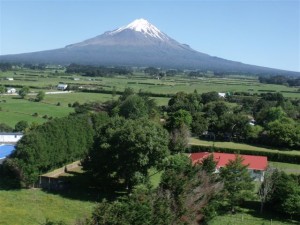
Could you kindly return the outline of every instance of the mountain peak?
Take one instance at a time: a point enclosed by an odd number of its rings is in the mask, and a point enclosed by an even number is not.
[[[155,38],[157,38],[163,40],[167,40],[169,39],[167,35],[166,35],[162,32],[156,27],[146,20],[142,18],[135,20],[129,24],[113,31],[109,33],[112,35],[114,35],[123,31],[129,29],[134,31],[143,33],[145,36],[149,36]]]

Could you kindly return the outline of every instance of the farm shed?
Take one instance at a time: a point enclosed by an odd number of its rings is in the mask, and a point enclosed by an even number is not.
[[[239,155],[244,159],[243,164],[248,166],[248,171],[249,171],[252,178],[257,181],[263,181],[264,177],[264,173],[266,169],[268,164],[267,157],[263,156],[243,155]],[[221,167],[225,167],[227,163],[231,160],[234,160],[236,156],[235,154],[223,153],[217,153],[201,152],[199,153],[191,153],[190,156],[190,160],[191,158],[193,164],[200,163],[204,159],[210,155],[213,154],[214,157],[214,161],[217,163],[215,172],[217,173],[219,172]]]

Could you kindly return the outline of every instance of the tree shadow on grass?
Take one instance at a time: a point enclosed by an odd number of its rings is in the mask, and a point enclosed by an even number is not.
[[[67,171],[64,175],[57,178],[56,184],[50,188],[43,188],[42,190],[48,193],[55,194],[59,195],[65,198],[73,199],[77,200],[99,202],[104,199],[113,200],[119,196],[126,194],[123,192],[116,192],[114,187],[104,189],[102,190],[97,187],[94,181],[92,174],[88,172],[83,172]]]
[[[0,191],[3,190],[7,191],[10,190],[20,190],[21,188],[20,182],[18,180],[5,177],[1,177],[0,182]]]

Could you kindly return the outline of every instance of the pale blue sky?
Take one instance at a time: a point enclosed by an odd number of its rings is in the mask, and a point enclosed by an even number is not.
[[[93,37],[127,24],[138,18],[146,19],[162,31],[179,42],[188,44],[197,51],[224,58],[250,64],[288,70],[300,71],[300,0],[255,1],[245,0],[233,1],[225,0],[213,1],[189,0],[174,1],[168,0],[137,1],[121,0],[117,1],[101,0],[48,0],[0,0],[0,55],[38,51],[58,48]]]

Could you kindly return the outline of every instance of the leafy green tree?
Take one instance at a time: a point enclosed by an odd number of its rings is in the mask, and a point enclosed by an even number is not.
[[[202,108],[201,97],[197,92],[196,90],[192,93],[188,94],[184,92],[179,92],[174,95],[169,101],[168,104],[168,111],[171,112],[175,112],[181,109],[185,110],[191,113],[192,114],[199,112]]]
[[[42,173],[48,172],[49,170],[54,169],[83,158],[87,154],[87,150],[92,146],[94,134],[94,131],[89,117],[85,115],[83,116],[71,116],[64,118],[54,119],[42,125],[34,126],[27,131],[20,141],[16,144],[16,149],[10,157],[10,162],[7,166],[13,165],[12,170],[16,172],[15,176],[19,178],[23,182],[25,186],[31,186],[38,180],[38,176]]]
[[[188,127],[190,127],[190,126],[192,122],[192,117],[190,113],[187,111],[182,109],[170,114],[169,113],[169,117],[167,120],[167,126],[169,130],[177,129],[183,126],[184,125]]]
[[[294,177],[283,172],[280,172],[276,171],[272,174],[272,178],[274,182],[273,187],[273,191],[269,193],[268,198],[268,204],[276,211],[280,213],[288,214],[292,217],[293,216],[300,216],[300,186],[297,179]]]
[[[153,223],[151,223],[152,217],[152,201],[151,196],[148,189],[142,186],[138,186],[140,187],[135,188],[130,196],[126,196],[118,199],[118,200],[111,203],[105,200],[98,204],[98,205],[94,211],[92,216],[92,220],[87,224],[92,225],[149,225]]]
[[[0,86],[0,94],[2,94],[6,93],[6,90],[5,86],[1,85]]]
[[[120,118],[114,118],[100,130],[96,138],[94,146],[87,159],[85,164],[87,169],[91,170],[101,185],[117,184],[123,180],[126,187],[130,190],[134,185],[145,181],[149,168],[157,166],[169,153],[168,146],[168,133],[159,125],[148,120],[127,120]]]
[[[18,95],[22,98],[25,98],[28,94],[30,91],[29,87],[28,86],[24,86],[24,87],[20,89],[18,93],[20,94]]]
[[[123,93],[119,98],[120,101],[124,101],[127,97],[134,94],[135,93],[133,89],[129,87],[125,88],[125,89]]]
[[[267,124],[276,120],[280,120],[284,118],[286,118],[286,114],[282,108],[280,107],[268,107],[270,108],[265,108],[259,112],[257,116],[256,117],[256,121],[259,125],[266,126]]]
[[[193,114],[193,119],[191,125],[191,129],[192,133],[198,136],[198,137],[202,136],[203,132],[207,131],[208,129],[208,125],[209,125],[207,120],[204,116],[203,113],[198,112],[198,113]]]
[[[178,128],[173,129],[170,133],[170,139],[169,148],[172,153],[174,153],[185,152],[189,145],[190,131],[188,127],[184,124]]]
[[[258,125],[247,125],[245,129],[245,137],[249,142],[253,142],[258,139],[263,131],[263,127],[262,127]]]
[[[213,91],[214,92],[209,92],[201,94],[201,96],[203,104],[206,104],[210,102],[217,101],[220,99],[220,98],[217,92]]]
[[[12,132],[13,130],[13,128],[8,125],[4,123],[0,123],[0,132]]]
[[[36,96],[35,101],[39,102],[43,100],[45,97],[45,92],[43,91],[39,91]]]
[[[213,174],[211,173],[215,172],[217,163],[214,159],[214,158],[213,154],[210,154],[210,155],[202,160],[201,165],[202,170],[208,173],[209,174]]]
[[[29,127],[29,125],[27,121],[22,120],[16,123],[14,131],[18,132],[22,131],[26,131],[24,130]]]
[[[248,170],[248,166],[243,164],[244,159],[240,155],[236,155],[235,159],[228,162],[226,166],[220,169],[220,175],[224,182],[224,196],[233,210],[245,200],[253,196],[254,185],[252,181],[253,181]]]
[[[120,108],[120,115],[125,117],[126,118],[135,119],[147,116],[148,114],[148,109],[146,104],[143,98],[137,95],[130,95],[121,103]]]
[[[273,145],[283,147],[291,147],[300,148],[300,126],[297,126],[297,125],[293,120],[289,119],[285,118],[287,119],[276,120],[272,122],[268,123],[267,127],[268,137],[269,140]]]

